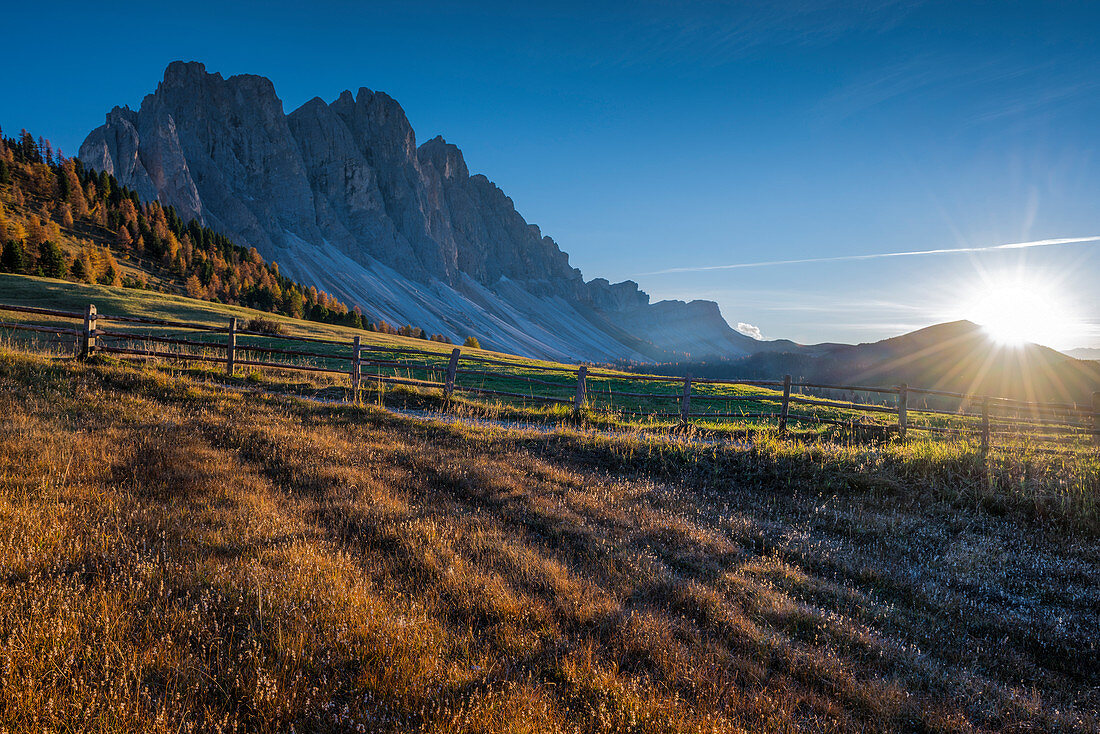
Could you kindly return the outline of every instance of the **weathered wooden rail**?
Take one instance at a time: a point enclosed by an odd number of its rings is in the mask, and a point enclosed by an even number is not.
[[[678,411],[644,410],[642,416],[658,419],[678,419],[683,425],[697,421],[777,420],[780,432],[786,432],[789,422],[817,423],[891,432],[904,439],[910,431],[978,438],[983,452],[989,449],[994,437],[1007,436],[1062,443],[1077,437],[1100,447],[1100,391],[1093,393],[1091,405],[1044,403],[899,385],[892,387],[795,382],[789,375],[780,380],[728,380],[631,374],[587,365],[544,365],[463,353],[459,347],[448,354],[424,349],[362,344],[359,335],[349,342],[241,329],[235,317],[223,326],[136,316],[102,314],[90,303],[83,313],[0,303],[0,311],[83,322],[78,328],[0,320],[0,329],[31,332],[73,342],[82,358],[99,353],[223,364],[229,376],[242,366],[347,375],[356,400],[365,382],[439,389],[448,398],[456,392],[570,406],[578,412],[597,397],[678,403]],[[208,340],[133,331],[134,326],[188,330],[209,335]],[[957,411],[911,404],[911,394],[959,401]],[[548,388],[539,393],[487,388],[486,380],[523,381],[530,387]],[[326,345],[333,351],[244,343],[241,338]],[[853,400],[829,399],[792,391],[796,389],[850,392]],[[712,393],[698,388],[773,388],[771,392]],[[857,402],[856,392],[892,398],[893,405]],[[845,416],[791,412],[792,405],[819,410],[845,411]],[[677,391],[649,393],[637,391],[640,386],[657,383]],[[957,421],[957,425],[928,425],[925,421],[936,416]],[[730,406],[744,402],[755,403],[758,410],[735,412]],[[693,403],[726,405],[709,412],[691,408]],[[893,417],[893,422],[864,422],[863,415]],[[607,390],[591,391],[593,381],[607,382]],[[481,378],[477,385],[458,378]],[[125,328],[104,328],[105,324],[129,325]],[[282,357],[283,362],[255,357]]]

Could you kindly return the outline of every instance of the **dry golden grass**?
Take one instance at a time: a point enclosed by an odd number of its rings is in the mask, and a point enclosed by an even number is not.
[[[772,443],[750,451],[731,446],[675,450],[649,438],[596,440],[563,430],[550,435],[419,423],[367,407],[312,404],[292,398],[241,394],[180,376],[117,364],[85,365],[4,351],[0,359],[0,731],[344,731],[535,732],[1096,730],[1099,722],[1100,552],[1094,537],[1016,514],[997,518],[966,493],[952,499],[940,488],[898,486],[909,471],[919,485],[921,458],[867,458],[868,480],[852,481],[854,455],[813,456]]]

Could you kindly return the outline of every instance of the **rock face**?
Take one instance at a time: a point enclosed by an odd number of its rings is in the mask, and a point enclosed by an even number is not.
[[[510,198],[482,174],[470,175],[460,149],[437,136],[417,148],[415,135],[400,105],[386,94],[361,87],[356,94],[346,91],[330,104],[316,97],[287,116],[270,80],[259,76],[209,74],[201,63],[172,62],[154,93],[145,97],[138,111],[115,107],[82,144],[79,155],[85,166],[110,172],[146,200],[157,199],[176,208],[184,220],[194,218],[278,262],[285,274],[333,293],[375,319],[414,324],[459,340],[473,334],[489,347],[555,359],[653,359],[741,355],[767,347],[729,328],[712,302],[662,302],[654,305],[632,280],[614,284],[600,278],[587,282],[550,237],[522,218]]]

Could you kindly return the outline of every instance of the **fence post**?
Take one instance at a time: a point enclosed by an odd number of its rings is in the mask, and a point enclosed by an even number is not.
[[[1093,440],[1095,444],[1100,445],[1100,391],[1095,391],[1092,396],[1092,414]]]
[[[237,333],[237,317],[229,318],[227,349],[226,372],[228,376],[234,375],[235,365],[235,357]]]
[[[789,374],[784,376],[784,384],[779,425],[779,433],[782,434],[786,433],[789,410],[792,377]]]
[[[897,403],[898,425],[898,432],[899,438],[903,439],[906,437],[907,421],[907,411],[908,385],[903,383],[897,387]]]
[[[990,426],[989,401],[989,397],[983,397],[982,402],[982,422],[981,449],[983,457],[988,454],[990,446]]]
[[[681,403],[681,423],[685,425],[688,421],[690,410],[690,403],[691,391],[692,375],[689,371],[684,378],[684,382],[683,393]]]
[[[84,321],[84,329],[82,337],[82,346],[80,358],[85,359],[91,357],[95,350],[96,346],[97,310],[94,304],[90,304],[86,307]]]
[[[461,349],[456,347],[452,352],[446,374],[444,390],[444,395],[449,398],[452,394],[454,389],[459,359]]]
[[[351,373],[352,397],[354,403],[359,403],[359,397],[361,374],[361,336],[354,336],[353,349],[353,357]]]
[[[583,364],[578,367],[577,378],[577,384],[574,402],[574,411],[578,413],[581,411],[582,407],[586,401],[586,395],[587,389],[586,385],[587,365]]]

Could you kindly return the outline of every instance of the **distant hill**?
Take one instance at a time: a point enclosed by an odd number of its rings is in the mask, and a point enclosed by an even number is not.
[[[878,342],[855,345],[819,345],[782,352],[757,354],[741,359],[700,363],[671,363],[658,366],[658,371],[668,374],[681,374],[687,370],[700,377],[738,377],[748,379],[767,379],[789,374],[802,381],[875,386],[889,386],[904,383],[920,387],[1037,401],[1090,403],[1093,391],[1100,390],[1100,363],[1079,360],[1035,343],[1013,348],[998,344],[979,326],[968,320],[937,325]]]
[[[1100,349],[1094,348],[1077,348],[1062,352],[1065,354],[1076,359],[1095,361],[1100,361]]]

